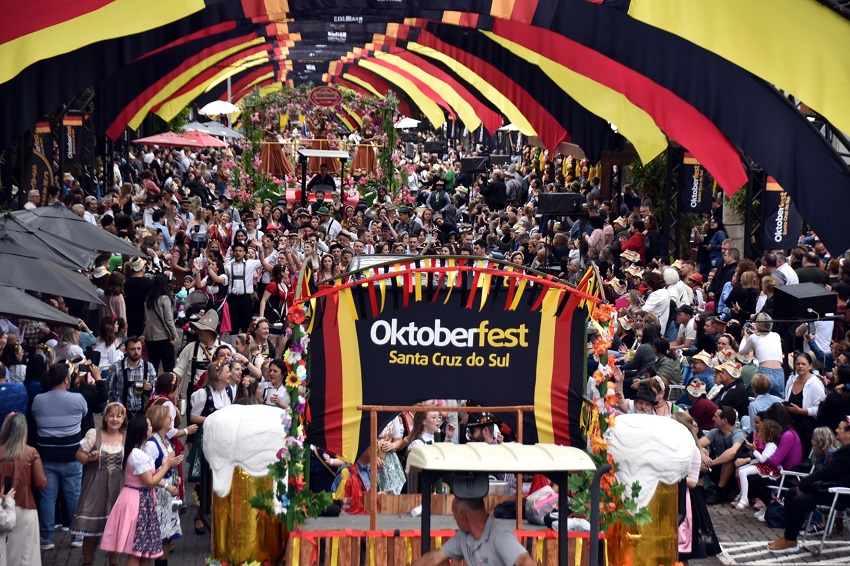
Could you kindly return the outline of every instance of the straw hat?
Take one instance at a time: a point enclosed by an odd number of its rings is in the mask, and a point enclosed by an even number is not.
[[[727,362],[714,367],[715,372],[725,371],[731,376],[735,379],[740,378],[741,374],[741,365],[733,362]]]
[[[622,295],[626,293],[627,289],[626,283],[618,279],[615,278],[607,282],[607,283],[611,288],[614,292],[614,293],[618,295]]]
[[[697,398],[701,397],[706,395],[706,385],[702,381],[698,379],[693,379],[686,389],[687,393]]]
[[[713,359],[711,355],[703,349],[702,351],[692,357],[692,361],[701,361],[710,368],[712,367],[713,363]]]
[[[625,273],[632,275],[632,276],[637,278],[641,278],[643,274],[643,270],[639,267],[635,265],[632,265],[625,269]]]
[[[622,258],[633,263],[640,262],[641,257],[639,253],[633,250],[626,250],[621,253],[620,256]]]

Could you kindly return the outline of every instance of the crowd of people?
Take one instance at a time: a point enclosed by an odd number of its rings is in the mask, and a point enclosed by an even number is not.
[[[847,462],[850,440],[850,354],[845,309],[850,293],[850,268],[812,236],[802,237],[800,247],[747,259],[725,229],[719,210],[695,228],[691,255],[672,262],[651,203],[626,185],[617,199],[604,196],[599,179],[576,167],[565,174],[560,161],[534,161],[528,148],[487,172],[464,172],[460,158],[476,155],[476,148],[461,144],[438,155],[410,147],[399,165],[409,169],[410,203],[381,189],[371,201],[345,205],[325,164],[317,173],[308,207],[278,199],[236,208],[224,165],[232,151],[146,148],[114,163],[115,186],[97,197],[83,194],[77,182],[29,196],[25,207],[62,206],[140,248],[138,257],[102,255],[88,273],[104,303],[97,306],[45,295],[42,299],[80,318],[79,327],[55,327],[32,320],[3,318],[0,376],[0,468],[15,481],[0,496],[14,497],[18,523],[7,536],[6,556],[12,564],[40,564],[38,551],[54,549],[54,528],[69,528],[90,564],[98,544],[116,562],[118,553],[165,564],[171,542],[179,536],[186,481],[195,482],[201,501],[211,486],[201,447],[205,417],[234,403],[262,403],[286,408],[285,366],[280,357],[287,347],[284,323],[303,272],[316,284],[344,275],[360,255],[464,255],[496,259],[550,273],[574,285],[591,265],[600,273],[606,300],[616,305],[615,374],[620,410],[675,418],[692,427],[703,457],[691,488],[702,489],[704,475],[711,478],[704,502],[756,509],[762,519],[780,470],[809,466],[810,453],[817,461],[811,479],[799,482],[800,496],[785,495],[788,519],[784,537],[770,546],[773,551],[794,548],[804,512],[823,497],[808,491],[820,478],[850,485]],[[435,440],[499,442],[504,436],[493,417],[461,408],[444,422],[439,411],[398,416],[381,434],[380,490],[399,493],[407,481],[399,462],[410,446]],[[814,281],[838,293],[837,316],[797,327],[772,321],[774,289]],[[368,459],[349,464],[315,446],[313,489],[337,489],[339,468],[346,468],[368,490]],[[583,209],[576,217],[537,214],[541,193],[575,193]],[[682,552],[690,558],[717,551],[706,512],[693,528],[704,529],[701,546]],[[201,535],[209,528],[200,505],[194,530]],[[461,508],[480,522],[475,505]]]

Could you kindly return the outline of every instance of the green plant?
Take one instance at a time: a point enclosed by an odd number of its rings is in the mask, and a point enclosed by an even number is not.
[[[654,210],[662,210],[666,206],[665,195],[665,187],[667,180],[667,154],[664,152],[645,165],[639,159],[635,159],[626,169],[626,182],[631,184],[644,198],[648,198],[652,201]]]
[[[184,108],[181,112],[176,115],[173,119],[167,122],[167,126],[168,130],[174,132],[178,133],[183,132],[186,125],[189,121],[190,115],[190,108]]]

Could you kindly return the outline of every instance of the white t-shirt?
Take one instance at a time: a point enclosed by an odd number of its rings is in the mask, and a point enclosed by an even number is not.
[[[686,325],[679,325],[678,337],[682,339],[683,344],[689,340],[696,340],[697,331],[696,331],[694,318],[692,317]]]
[[[761,363],[768,361],[783,361],[782,343],[779,334],[771,332],[763,335],[757,334],[752,334],[745,341],[740,344],[739,353],[744,354],[748,353],[751,349],[754,350],[754,357]]]
[[[115,363],[124,359],[124,354],[115,347],[114,343],[107,346],[103,340],[99,339],[92,348],[101,354],[100,362],[98,364],[101,371],[105,371]]]

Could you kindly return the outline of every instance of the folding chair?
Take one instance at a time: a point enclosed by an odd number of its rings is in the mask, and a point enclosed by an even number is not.
[[[826,537],[833,531],[835,520],[839,511],[838,506],[839,500],[842,495],[850,498],[850,487],[831,487],[828,491],[834,495],[831,505],[820,505],[816,507],[816,510],[821,512],[826,518],[820,544],[817,550],[805,546],[806,541],[814,513],[809,513],[809,518],[805,526],[803,537],[800,545],[816,555],[821,554]],[[847,507],[850,503],[850,499],[844,499],[842,508]]]
[[[684,385],[672,384],[669,387],[668,396],[668,400],[675,401],[679,399],[684,393],[686,389]]]

